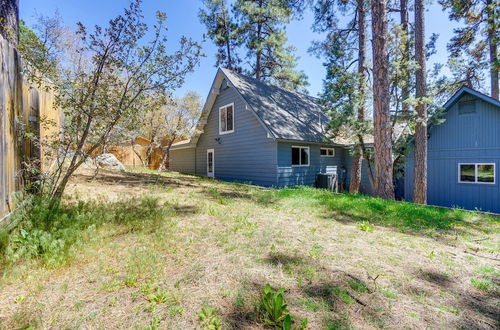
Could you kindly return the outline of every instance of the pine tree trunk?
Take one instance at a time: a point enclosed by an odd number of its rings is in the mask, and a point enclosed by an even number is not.
[[[388,60],[387,40],[388,36],[387,0],[373,0],[371,6],[372,10],[373,66],[373,95],[374,117],[374,156],[375,170],[374,176],[375,182],[374,191],[376,196],[387,199],[394,199],[393,167],[392,154],[392,127],[390,117],[390,112]]]
[[[233,70],[232,60],[231,56],[230,43],[229,36],[227,39],[227,45],[226,43],[227,47],[228,61],[228,69]]]
[[[224,18],[225,31],[227,35],[226,34],[226,39],[227,59],[227,68],[231,70],[233,70],[232,60],[231,53],[231,38],[228,23],[228,18],[226,15],[226,6],[224,0],[223,2],[222,0],[221,5],[224,15],[223,20]]]
[[[400,0],[400,20],[403,34],[402,43],[402,50],[404,65],[403,79],[402,94],[402,114],[403,118],[408,119],[410,116],[410,109],[408,104],[403,101],[408,99],[410,95],[409,89],[410,81],[410,72],[408,64],[410,60],[410,46],[409,44],[410,40],[409,35],[408,20],[408,0]]]
[[[261,79],[262,71],[261,73],[262,68],[261,65],[262,55],[262,51],[258,49],[257,48],[256,55],[256,62],[255,77],[258,81],[259,80]],[[260,47],[262,42],[261,38],[262,30],[262,24],[264,23],[258,22],[257,25],[257,33],[258,47]],[[261,0],[259,2],[259,7],[263,7],[263,1]]]
[[[486,0],[487,7],[488,39],[489,46],[490,64],[491,94],[492,98],[499,100],[499,67],[500,65],[498,57],[498,44],[497,31],[498,29],[495,14],[496,7],[492,0]]]
[[[424,0],[415,0],[415,56],[417,64],[416,75],[416,97],[418,101],[416,108],[417,115],[415,135],[415,155],[414,178],[414,202],[420,204],[427,204],[427,112],[426,102],[421,99],[426,97],[426,69],[425,46],[425,31]]]
[[[351,168],[351,178],[349,188],[349,192],[352,193],[359,193],[360,188],[361,184],[361,180],[362,156],[362,149],[360,145],[358,144],[355,148],[355,153],[353,157]]]
[[[366,15],[365,0],[357,0],[357,15],[358,19],[357,23],[358,27],[358,103],[358,112],[357,117],[358,121],[363,122],[365,121],[366,92]],[[362,173],[362,159],[364,148],[361,133],[358,139],[358,143],[351,167],[351,177],[349,191],[351,193],[358,193],[361,185]]]
[[[262,52],[261,50],[257,50],[256,53],[256,61],[255,78],[258,80],[262,79],[261,78],[261,62]],[[260,39],[261,31],[262,26],[259,23],[258,30],[258,39]]]

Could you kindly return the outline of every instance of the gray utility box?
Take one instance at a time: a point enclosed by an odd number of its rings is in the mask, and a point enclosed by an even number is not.
[[[316,177],[316,186],[317,188],[326,189],[331,191],[338,192],[338,178],[337,174],[333,174],[319,173]]]

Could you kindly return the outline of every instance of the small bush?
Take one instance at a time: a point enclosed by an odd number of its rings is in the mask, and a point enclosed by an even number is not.
[[[263,289],[263,294],[259,302],[259,313],[263,322],[269,326],[285,330],[292,329],[293,320],[296,318],[290,314],[283,295],[284,289],[273,290],[269,284],[267,284]],[[300,324],[294,329],[307,329],[308,319],[306,318],[300,320]]]
[[[283,296],[284,290],[283,288],[274,291],[269,284],[265,284],[267,285],[263,289],[263,295],[260,300],[259,307],[261,314],[263,320],[266,325],[277,327],[282,327],[285,320],[289,316],[288,309]]]
[[[168,292],[159,287],[157,287],[154,293],[150,294],[148,297],[149,302],[152,303],[156,304],[165,303],[168,301],[170,296],[169,296]]]
[[[366,221],[361,222],[363,223],[358,224],[358,228],[363,231],[369,232],[373,232],[375,228],[374,227],[373,225]]]
[[[203,328],[203,329],[210,330],[217,330],[222,328],[222,323],[218,315],[217,314],[217,309],[206,306],[204,306],[200,311],[198,314],[198,317]]]
[[[140,198],[134,198],[126,199],[115,202],[89,201],[79,201],[75,203],[68,203],[54,204],[50,200],[42,198],[34,198],[24,207],[15,211],[13,215],[15,221],[19,220],[19,225],[9,233],[0,233],[0,264],[12,265],[22,261],[34,261],[41,262],[48,266],[53,266],[62,264],[69,260],[74,246],[97,238],[97,229],[105,225],[114,224],[121,227],[128,231],[155,231],[159,226],[160,222],[172,214],[172,209],[165,205],[161,205],[156,198],[147,196]]]

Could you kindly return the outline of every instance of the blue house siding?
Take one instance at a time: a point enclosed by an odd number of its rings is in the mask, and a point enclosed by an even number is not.
[[[448,109],[444,116],[445,122],[440,125],[432,127],[429,132],[428,157],[428,204],[450,207],[460,207],[473,210],[478,209],[485,211],[500,213],[500,175],[499,171],[500,161],[500,108],[475,96],[464,94],[458,101]],[[458,179],[458,163],[495,163],[496,184],[460,183]],[[413,201],[413,183],[414,153],[410,152],[406,165],[405,199]],[[475,113],[459,114],[459,105],[460,101],[475,101]]]
[[[404,181],[405,186],[404,190],[405,192],[404,199],[407,201],[413,201],[413,192],[414,170],[414,151],[412,147],[411,150],[408,150],[408,154],[405,163],[405,183]],[[428,180],[428,191],[429,193],[429,188],[430,182],[428,178]],[[429,165],[428,167],[428,175],[429,173]],[[431,153],[428,150],[428,155]],[[428,156],[428,162],[430,158]]]
[[[200,175],[207,175],[207,149],[214,149],[214,168],[215,177],[222,180],[244,182],[266,186],[276,186],[276,142],[267,137],[267,131],[258,120],[252,110],[248,110],[244,101],[233,87],[229,87],[220,91],[213,105],[207,120],[207,124],[196,145],[196,173]],[[220,135],[219,130],[219,108],[234,102],[234,132]]]
[[[370,181],[368,169],[366,165],[366,161],[364,159],[362,162],[361,174],[361,178],[360,193],[369,195],[373,195],[373,188]],[[352,167],[352,163],[353,157],[349,150],[345,150],[345,158],[346,180],[346,184],[344,189],[348,190],[349,188],[350,180],[352,175],[351,171]]]
[[[319,173],[339,173],[340,168],[343,164],[344,160],[344,149],[340,148],[335,148],[335,157],[320,157],[320,150],[321,146],[317,144],[310,144],[303,142],[277,142],[277,158],[278,164],[277,168],[278,186],[283,186],[304,185],[311,186],[315,184],[316,175]],[[310,148],[310,166],[292,166],[291,151],[292,146],[304,146]]]
[[[171,170],[183,173],[194,174],[196,173],[195,168],[195,148],[188,148],[186,149],[171,150],[170,153],[169,167]]]

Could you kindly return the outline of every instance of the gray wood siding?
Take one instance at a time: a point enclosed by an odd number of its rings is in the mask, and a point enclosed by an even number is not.
[[[196,149],[196,173],[200,175],[207,175],[206,169],[207,149],[214,149],[214,161],[215,177],[222,180],[243,182],[267,186],[276,186],[276,142],[267,137],[267,131],[259,122],[252,110],[247,110],[244,102],[233,87],[222,90],[216,99],[208,118],[204,130],[198,141]],[[219,135],[219,108],[234,102],[234,133]]]
[[[195,148],[190,148],[186,149],[172,150],[170,152],[169,169],[175,171],[183,173],[195,174]]]
[[[458,102],[449,109],[445,115],[445,122],[430,129],[430,134],[428,152],[428,204],[450,207],[460,207],[473,210],[477,209],[500,213],[500,179],[499,175],[500,157],[500,109],[487,102],[466,94],[460,100],[476,100],[476,112],[471,114],[459,114],[458,107]],[[481,163],[496,163],[496,184],[458,183],[458,163]],[[405,185],[405,199],[413,200],[413,177],[414,155],[411,151],[406,162]]]
[[[340,148],[335,148],[335,157],[320,157],[320,146],[316,144],[312,144],[296,142],[292,143],[286,142],[278,142],[277,154],[278,164],[278,187],[300,185],[313,186],[315,183],[316,175],[319,173],[340,173],[339,171],[344,163],[344,150]],[[291,146],[304,146],[310,148],[310,166],[292,166],[291,152]]]

